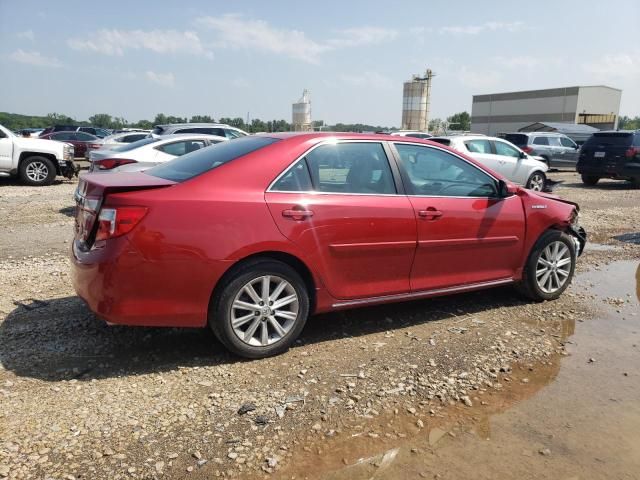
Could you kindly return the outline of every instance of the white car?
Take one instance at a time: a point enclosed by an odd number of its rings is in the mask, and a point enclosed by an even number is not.
[[[545,163],[532,157],[511,143],[503,139],[481,135],[458,135],[452,136],[433,137],[429,140],[445,145],[469,156],[494,171],[501,174],[511,181],[534,191],[542,191],[546,183],[546,174],[548,167]]]
[[[388,134],[395,136],[399,136],[416,138],[425,139],[429,139],[434,136],[426,132],[419,131],[405,130],[400,130],[398,131],[391,132]]]
[[[149,132],[122,132],[108,136],[102,139],[98,142],[100,145],[99,149],[104,150],[111,150],[117,147],[129,144],[143,139],[149,137]],[[86,158],[88,161],[91,150],[87,149]]]
[[[90,165],[89,172],[129,172],[145,170],[159,164],[172,160],[177,157],[221,142],[228,141],[226,137],[198,134],[187,135],[179,134],[160,137],[148,137],[132,143],[104,150],[100,149],[91,151],[89,157]]]

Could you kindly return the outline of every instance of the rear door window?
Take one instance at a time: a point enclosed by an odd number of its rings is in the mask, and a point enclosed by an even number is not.
[[[538,145],[549,145],[548,137],[535,137],[533,141],[533,144]]]
[[[305,156],[310,171],[314,190],[322,192],[360,194],[395,194],[396,190],[390,166],[382,144],[370,142],[343,142],[343,143],[320,145]]]
[[[195,151],[205,147],[206,145],[204,140],[184,140],[182,141],[178,141],[166,144],[156,147],[159,150],[170,155],[177,156],[181,156]]]
[[[464,142],[466,146],[468,151],[472,153],[489,154],[493,153],[491,147],[489,140],[479,139],[471,140]]]
[[[562,146],[559,137],[550,136],[549,138],[548,136],[548,141],[550,146],[558,147]]]
[[[59,141],[70,141],[75,140],[75,136],[74,133],[70,132],[62,132],[60,133],[56,133],[52,135],[51,134],[51,139]]]

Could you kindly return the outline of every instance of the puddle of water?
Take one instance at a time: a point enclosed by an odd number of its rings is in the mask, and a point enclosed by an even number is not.
[[[638,245],[640,245],[640,232],[636,232],[634,233],[628,233],[619,235],[614,237],[615,239],[620,241],[623,242],[630,243]]]
[[[563,328],[562,339],[569,337],[568,346],[569,357],[560,361],[556,358],[532,371],[523,366],[516,366],[509,375],[512,387],[499,392],[487,392],[482,398],[488,406],[451,407],[445,416],[429,415],[428,410],[417,410],[424,427],[417,426],[418,418],[405,412],[387,413],[366,422],[357,431],[346,425],[341,435],[311,443],[294,455],[295,463],[279,472],[273,478],[319,478],[327,480],[340,480],[416,478],[474,478],[478,479],[517,478],[579,479],[588,478],[637,478],[640,471],[640,378],[640,267],[637,262],[620,261],[582,275],[576,279],[577,287],[595,296],[601,313],[576,325],[574,321],[560,320]],[[622,304],[604,301],[612,298],[625,300]]]

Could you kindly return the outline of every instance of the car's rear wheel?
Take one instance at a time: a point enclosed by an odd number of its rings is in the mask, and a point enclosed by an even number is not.
[[[48,158],[39,156],[32,156],[22,161],[19,168],[19,174],[21,181],[25,184],[33,186],[44,186],[52,184],[55,179],[57,173],[53,164]]]
[[[263,260],[242,266],[225,279],[226,285],[218,292],[213,300],[209,315],[209,324],[216,336],[229,350],[238,355],[249,358],[261,358],[277,354],[286,350],[299,335],[305,325],[309,312],[309,295],[305,284],[297,271],[288,265],[277,261]]]
[[[546,180],[546,175],[542,172],[533,172],[530,176],[525,185],[525,188],[535,191],[542,191],[544,188]]]
[[[556,230],[549,230],[540,237],[534,246],[527,260],[519,288],[522,293],[529,298],[536,301],[553,300],[559,297],[570,284],[574,273],[576,257],[575,245],[572,238],[566,233]]]
[[[586,185],[590,186],[594,186],[599,182],[600,178],[599,176],[587,175],[581,175],[582,182]]]

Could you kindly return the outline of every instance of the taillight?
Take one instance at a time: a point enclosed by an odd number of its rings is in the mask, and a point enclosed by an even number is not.
[[[631,147],[627,149],[625,153],[625,157],[629,158],[633,158],[634,157],[638,154],[640,153],[640,148],[636,147]]]
[[[99,170],[107,170],[122,166],[123,165],[134,163],[137,163],[137,160],[118,158],[109,158],[107,159],[93,160],[94,169],[95,167]]]
[[[98,217],[98,229],[96,235],[96,241],[109,239],[124,235],[131,231],[142,219],[145,215],[147,211],[147,207],[127,206],[115,207],[102,208]]]
[[[88,148],[93,149],[98,149],[102,146],[99,144],[91,143],[87,145]]]
[[[533,151],[533,147],[529,146],[525,146],[521,148],[521,150],[528,154],[529,154]]]

